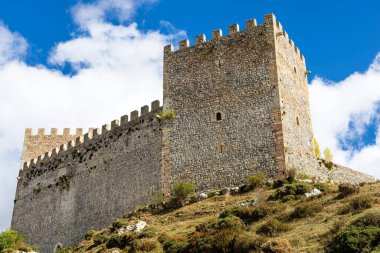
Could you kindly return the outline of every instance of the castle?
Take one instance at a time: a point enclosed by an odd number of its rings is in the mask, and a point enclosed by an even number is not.
[[[158,191],[168,193],[173,183],[186,180],[196,183],[198,191],[236,186],[242,183],[247,176],[262,172],[273,178],[283,178],[291,168],[323,180],[358,183],[375,180],[368,175],[334,164],[332,169],[328,169],[323,162],[314,156],[313,135],[308,94],[307,72],[304,57],[272,14],[265,16],[263,25],[257,25],[255,20],[247,20],[245,30],[240,31],[237,24],[229,27],[228,35],[222,36],[222,30],[213,31],[211,40],[207,41],[205,35],[196,36],[196,45],[190,46],[188,40],[181,41],[176,52],[171,45],[164,47],[164,67],[163,80],[164,98],[162,107],[158,101],[152,102],[151,107],[143,106],[140,113],[135,111],[98,129],[90,129],[85,135],[80,128],[73,135],[68,128],[60,136],[54,128],[47,136],[42,128],[35,136],[30,129],[26,129],[22,158],[22,168],[19,174],[13,214],[12,227],[26,235],[30,242],[39,246],[42,252],[53,252],[57,246],[69,246],[78,243],[88,230],[101,228],[110,224],[113,219],[140,204],[147,204],[152,194]],[[157,117],[161,112],[175,112],[175,117]]]

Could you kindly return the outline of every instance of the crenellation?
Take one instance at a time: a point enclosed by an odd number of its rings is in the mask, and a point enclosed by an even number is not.
[[[205,34],[201,34],[201,35],[196,36],[196,45],[199,45],[206,42],[206,38]]]
[[[104,134],[111,130],[111,126],[108,124],[106,124],[102,126],[102,134]]]
[[[143,116],[147,115],[149,112],[149,106],[147,105],[143,105],[145,106],[141,107],[141,114],[139,115]]]
[[[139,116],[139,112],[137,110],[133,110],[135,111],[132,111],[130,115],[131,121],[136,120]]]
[[[116,119],[112,121],[111,124],[111,130],[116,128],[120,126],[119,120]]]
[[[247,20],[246,23],[246,30],[253,30],[256,26],[257,28],[257,23],[256,19],[249,19],[251,20]]]
[[[128,124],[129,120],[128,117],[129,119],[128,115],[124,115],[120,118],[120,122],[121,126],[124,126]]]
[[[82,135],[83,135],[83,128],[76,128],[76,134],[77,136]]]
[[[76,138],[75,141],[75,146],[78,146],[84,143],[84,137],[82,136],[80,136]]]
[[[64,128],[63,131],[63,136],[70,136],[70,132],[71,132],[70,128]]]
[[[164,54],[168,54],[173,53],[173,45],[169,44],[170,45],[166,45],[164,48]]]
[[[212,40],[218,40],[223,36],[222,34],[222,30],[220,29],[216,30],[215,29],[212,33]]]
[[[160,101],[158,100],[154,100],[156,101],[151,102],[151,111],[155,111],[159,109],[160,107]]]
[[[189,47],[189,41],[190,40],[186,39],[179,42],[179,50],[184,49]]]
[[[25,138],[26,136],[30,136],[34,133],[32,133],[32,129],[30,128],[26,128],[25,131]]]
[[[43,128],[38,128],[38,135],[40,136],[44,136],[45,134],[45,129]]]
[[[50,135],[54,136],[58,135],[58,129],[56,128],[51,128],[50,131]]]
[[[230,25],[229,28],[229,35],[233,35],[239,32],[239,24],[232,24],[234,25]]]
[[[95,128],[93,131],[93,138],[100,136],[102,134],[102,130],[99,128]]]

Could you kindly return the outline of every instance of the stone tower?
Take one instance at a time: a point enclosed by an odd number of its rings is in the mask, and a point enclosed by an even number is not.
[[[165,178],[167,185],[185,178],[196,182],[201,189],[213,188],[239,184],[247,176],[257,172],[262,172],[274,177],[282,177],[289,168],[296,167],[293,163],[301,157],[310,157],[313,153],[313,137],[308,96],[308,89],[305,60],[276,20],[273,14],[265,16],[263,25],[257,26],[255,19],[247,21],[245,30],[240,32],[237,24],[230,26],[228,35],[223,37],[221,30],[213,31],[211,40],[206,42],[205,35],[196,36],[196,45],[189,47],[188,40],[180,41],[179,51],[173,52],[171,45],[164,48],[164,110],[174,110],[177,116],[163,135],[163,171],[168,173]]]

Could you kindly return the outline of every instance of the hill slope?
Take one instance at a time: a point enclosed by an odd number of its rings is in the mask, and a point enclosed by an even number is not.
[[[152,211],[145,208],[126,214],[125,218],[116,220],[111,227],[98,231],[89,231],[84,240],[74,249],[62,249],[61,252],[194,252],[325,252],[380,252],[380,247],[376,246],[380,243],[380,182],[368,184],[356,188],[352,185],[338,190],[338,185],[314,183],[299,183],[287,184],[277,189],[267,186],[232,196],[228,194],[213,196],[171,211]],[[303,192],[308,192],[316,187],[325,192],[318,196],[306,198]],[[148,223],[140,232],[132,231],[140,220],[139,226]],[[338,245],[337,241],[347,246]],[[353,224],[358,219],[362,221]],[[357,242],[351,242],[353,237]]]

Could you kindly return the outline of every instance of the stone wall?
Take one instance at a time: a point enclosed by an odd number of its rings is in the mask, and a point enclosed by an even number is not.
[[[236,185],[240,184],[247,176],[261,171],[272,177],[276,177],[283,158],[283,144],[278,126],[281,119],[274,116],[280,110],[277,85],[273,15],[267,15],[263,25],[257,26],[255,20],[248,21],[245,31],[239,31],[239,25],[230,26],[228,35],[223,37],[221,30],[214,31],[211,41],[206,41],[204,34],[196,37],[197,44],[190,47],[188,40],[180,41],[179,50],[174,53],[171,46],[165,47],[164,62],[164,110],[175,110],[176,117],[167,127],[163,135],[163,165],[164,177],[167,181],[163,184],[169,186],[175,182],[189,180],[195,182],[200,190]]]
[[[21,171],[16,197],[12,223],[13,228],[28,236],[30,243],[37,244],[43,252],[52,252],[55,245],[60,243],[64,246],[74,245],[83,239],[84,234],[90,229],[100,229],[110,224],[114,218],[122,216],[124,212],[148,201],[151,193],[161,188],[161,124],[156,115],[161,109],[157,100],[150,113],[147,106],[142,108],[142,116],[138,117],[138,111],[132,112],[130,122],[126,116],[122,117],[121,122],[113,121],[111,126],[106,125],[101,129],[96,129],[92,132],[78,138],[66,146],[62,145],[59,150],[54,150],[50,157],[44,157],[36,162],[32,162]]]
[[[21,162],[22,167],[25,162],[29,162],[33,159],[41,155],[45,154],[45,152],[50,151],[57,147],[58,147],[64,143],[68,143],[69,141],[74,140],[78,137],[81,136],[83,131],[82,128],[77,128],[75,134],[70,133],[70,129],[68,128],[63,129],[63,134],[58,134],[57,128],[53,128],[50,130],[50,134],[46,134],[43,128],[38,129],[38,133],[34,135],[31,128],[25,129],[24,142],[22,155]]]
[[[292,168],[297,169],[306,166],[308,159],[314,156],[314,152],[313,133],[310,109],[306,65],[304,57],[294,43],[283,29],[280,23],[276,22],[275,28],[276,40],[276,57],[279,88],[280,92],[281,105],[282,127],[284,143],[284,148],[286,160],[286,166],[288,170]]]

